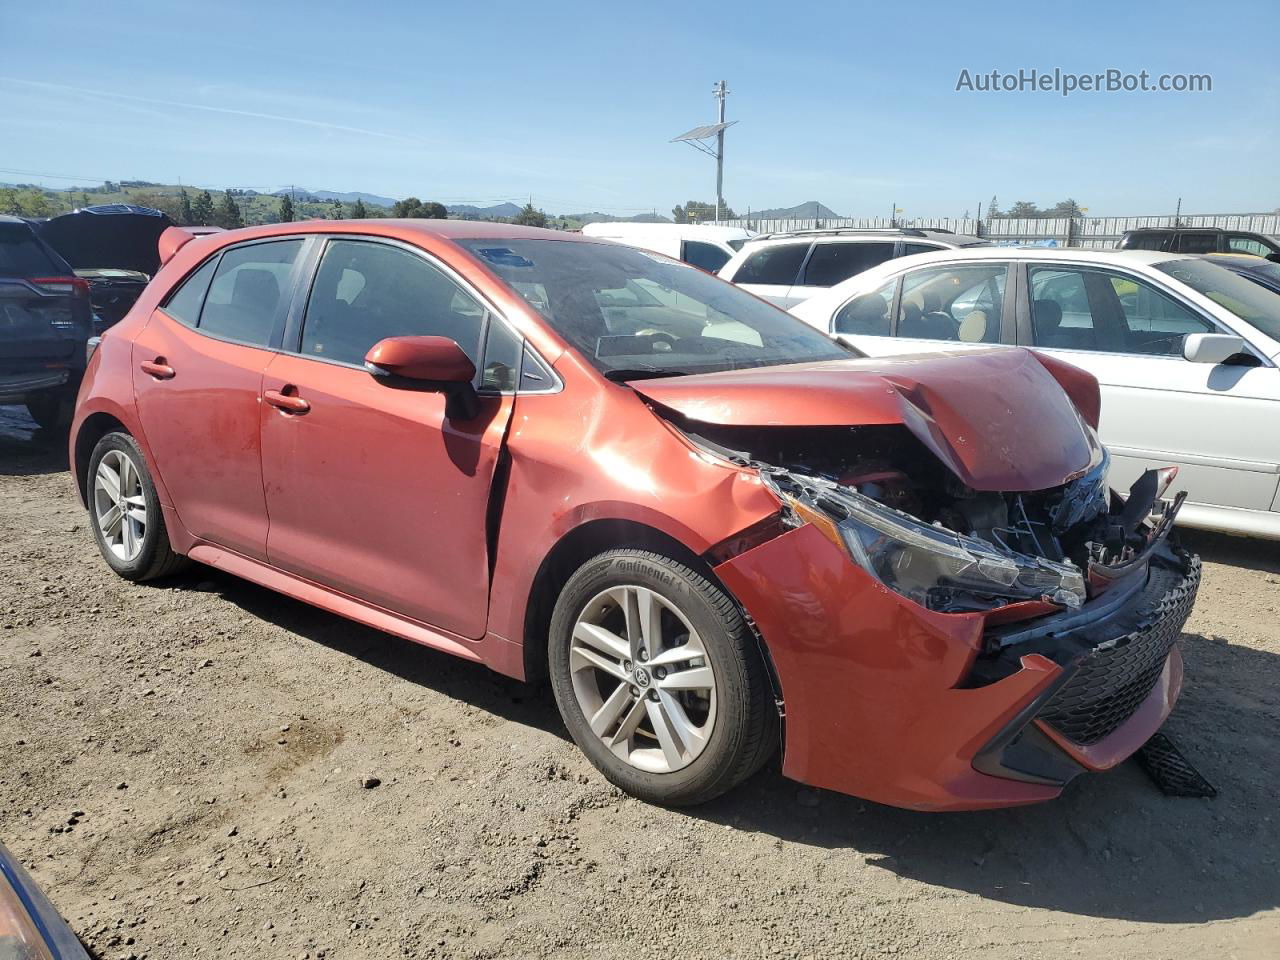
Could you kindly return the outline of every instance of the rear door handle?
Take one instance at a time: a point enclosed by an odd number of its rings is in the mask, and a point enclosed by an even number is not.
[[[176,372],[173,367],[166,364],[163,357],[159,357],[154,361],[144,361],[140,363],[141,370],[158,380],[168,380],[174,377]]]
[[[283,393],[275,390],[265,390],[264,399],[271,405],[288,413],[297,414],[302,414],[310,411],[310,403],[300,397]]]

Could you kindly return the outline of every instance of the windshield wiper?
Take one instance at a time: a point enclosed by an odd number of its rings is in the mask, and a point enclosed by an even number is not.
[[[604,372],[604,378],[614,382],[622,382],[630,380],[653,379],[688,375],[686,371],[674,370],[652,367],[635,367],[631,368],[615,368]]]

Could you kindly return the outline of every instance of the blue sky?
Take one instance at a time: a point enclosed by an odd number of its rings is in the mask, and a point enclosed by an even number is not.
[[[1181,195],[1184,212],[1245,212],[1280,208],[1280,71],[1280,3],[1001,3],[613,3],[259,2],[255,3],[0,1],[0,116],[3,120],[0,181],[71,185],[51,175],[272,189],[289,184],[457,202],[528,198],[549,211],[631,213],[714,196],[714,163],[671,137],[714,118],[711,83],[723,77],[730,87],[725,197],[738,210],[820,200],[845,215],[886,215],[894,202],[910,216],[956,216],[997,194],[1004,208],[1020,198],[1046,205],[1071,195],[1097,216],[1170,212]],[[1034,68],[1085,73],[1106,70],[1212,74],[1212,93],[957,93],[959,73]]]

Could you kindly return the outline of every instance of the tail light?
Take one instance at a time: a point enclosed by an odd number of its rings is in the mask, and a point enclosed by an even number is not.
[[[29,278],[28,282],[42,291],[53,295],[71,295],[88,299],[90,295],[90,286],[87,280],[73,276],[60,276],[56,277],[45,277]]]

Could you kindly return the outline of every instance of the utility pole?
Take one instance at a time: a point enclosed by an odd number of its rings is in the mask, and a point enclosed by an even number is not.
[[[717,163],[716,186],[717,207],[716,214],[717,221],[723,219],[723,173],[725,122],[726,99],[728,92],[725,80],[720,80],[713,89],[713,94],[718,102],[718,122],[721,126],[717,133],[716,165]]]
[[[720,79],[713,88],[713,95],[718,102],[718,122],[714,124],[699,126],[675,138],[670,142],[686,142],[716,160],[716,220],[722,219],[726,208],[723,199],[723,179],[724,135],[727,128],[738,121],[725,121],[725,100],[729,92],[726,81]],[[707,144],[713,137],[715,141],[714,149]]]

